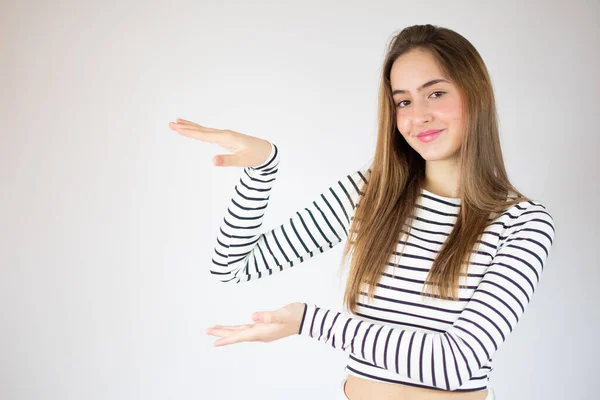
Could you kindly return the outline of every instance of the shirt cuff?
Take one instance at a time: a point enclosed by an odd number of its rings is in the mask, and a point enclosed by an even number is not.
[[[299,330],[297,335],[303,336],[307,336],[312,337],[312,331],[316,314],[318,307],[313,304],[304,303],[305,307],[303,315],[301,321]]]
[[[269,155],[265,161],[261,164],[257,166],[252,167],[248,167],[249,170],[254,171],[260,172],[264,170],[269,170],[278,165],[279,163],[279,152],[277,146],[271,142],[269,142],[271,146],[271,150]]]

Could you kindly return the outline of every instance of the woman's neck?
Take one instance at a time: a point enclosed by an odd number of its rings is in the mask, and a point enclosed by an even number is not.
[[[460,168],[455,158],[442,160],[430,161],[426,161],[426,169],[425,178],[423,185],[425,189],[435,194],[445,197],[455,198],[459,197],[460,177]]]

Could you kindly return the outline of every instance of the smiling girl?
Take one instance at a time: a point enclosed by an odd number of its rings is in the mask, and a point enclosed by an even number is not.
[[[474,46],[455,31],[430,25],[415,25],[402,30],[390,43],[383,65],[379,95],[378,136],[373,160],[343,177],[282,224],[267,232],[261,232],[262,221],[277,174],[281,153],[275,143],[229,130],[212,129],[181,119],[169,126],[180,134],[224,147],[234,154],[215,156],[214,165],[245,167],[218,233],[210,274],[223,283],[238,284],[290,269],[346,240],[343,257],[352,256],[344,297],[347,312],[338,312],[307,303],[291,303],[275,311],[254,313],[252,324],[210,327],[206,333],[222,338],[214,343],[219,346],[246,341],[271,342],[294,334],[314,339],[348,354],[347,375],[340,386],[339,399],[416,400],[480,400],[496,398],[489,382],[495,354],[514,329],[533,296],[554,239],[554,221],[544,204],[525,197],[509,182],[501,153],[494,96],[487,68]]]

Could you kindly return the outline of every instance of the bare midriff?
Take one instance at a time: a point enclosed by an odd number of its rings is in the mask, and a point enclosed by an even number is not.
[[[344,390],[347,397],[351,400],[369,400],[373,399],[382,400],[484,400],[487,396],[488,390],[472,392],[452,392],[420,388],[406,385],[385,383],[362,378],[348,374]]]

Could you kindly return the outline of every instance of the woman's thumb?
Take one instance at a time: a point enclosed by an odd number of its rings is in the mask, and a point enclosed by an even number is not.
[[[258,322],[269,323],[273,323],[277,321],[273,312],[255,312],[252,316],[252,320]]]
[[[219,155],[217,155],[213,157],[213,164],[216,166],[235,166],[237,161],[237,156],[234,154],[229,155],[223,154]]]

